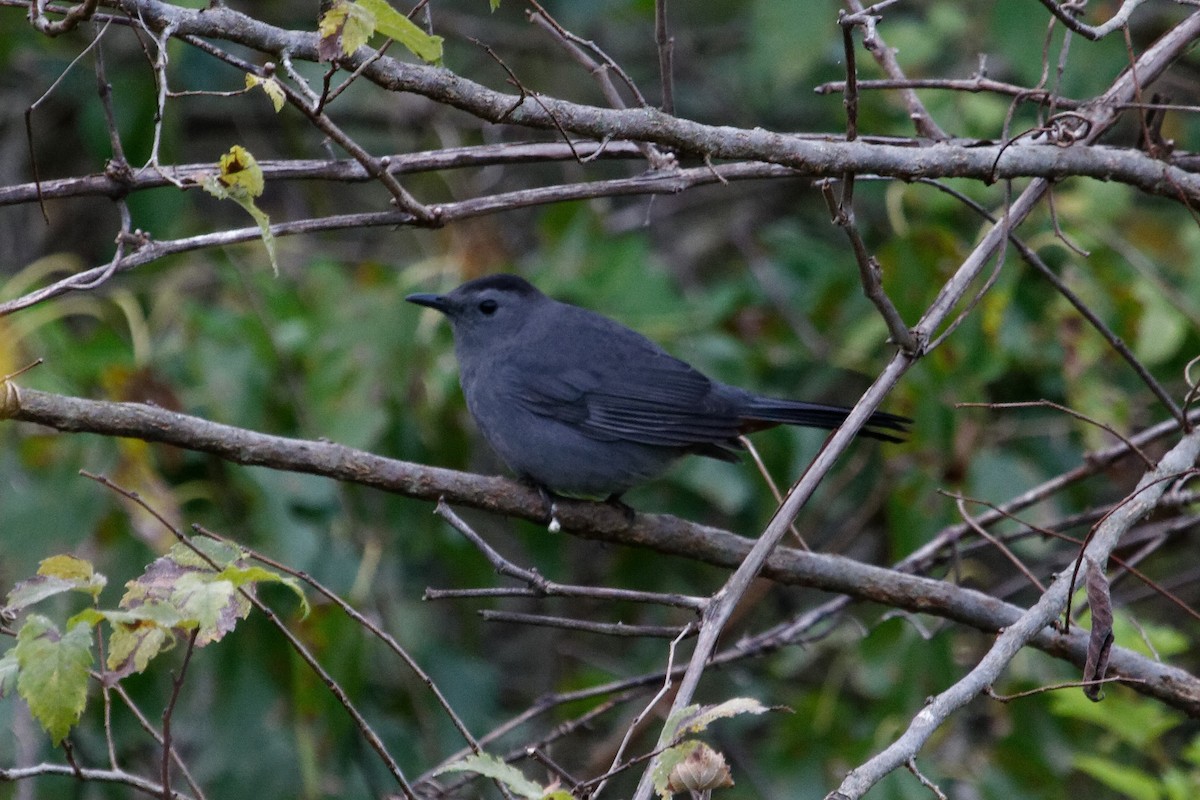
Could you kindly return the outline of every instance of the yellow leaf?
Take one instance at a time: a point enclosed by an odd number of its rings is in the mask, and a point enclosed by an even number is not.
[[[248,89],[257,86],[261,87],[273,106],[276,113],[281,111],[285,102],[285,94],[277,78],[273,77],[261,78],[248,72],[245,77],[245,84]]]
[[[219,181],[231,190],[231,195],[236,194],[237,190],[242,190],[251,197],[258,197],[262,194],[264,187],[264,181],[262,172],[255,159],[249,152],[240,146],[234,145],[229,152],[221,157],[219,163],[220,172]]]
[[[86,582],[92,578],[94,571],[92,564],[85,560],[69,555],[55,555],[40,561],[38,569],[38,574],[43,576],[54,577],[75,581]]]
[[[365,44],[375,32],[375,16],[367,9],[358,4],[341,0],[337,0],[320,18],[318,27],[321,43],[320,51],[326,55],[334,55],[337,51],[328,46],[328,42],[340,40],[340,52],[345,55],[351,55],[361,46]]]
[[[196,179],[205,190],[219,199],[232,199],[244,208],[257,223],[261,231],[263,243],[276,276],[279,272],[273,235],[270,229],[270,218],[254,204],[254,198],[262,194],[264,187],[262,170],[249,152],[240,146],[234,145],[226,155],[222,156],[219,163],[220,171],[217,175],[210,174],[200,175]]]

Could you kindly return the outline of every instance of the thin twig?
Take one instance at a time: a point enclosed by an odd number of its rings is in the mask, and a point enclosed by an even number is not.
[[[374,730],[350,700],[344,690],[322,666],[303,643],[283,623],[275,613],[252,593],[240,587],[236,590],[262,614],[279,632],[307,665],[325,685],[349,714],[364,737],[380,757],[408,800],[418,800],[400,768]],[[190,538],[171,523],[137,493],[124,488],[104,476],[81,470],[80,474],[97,482],[141,507],[152,516],[181,543],[215,570],[219,567],[207,554],[197,548]]]
[[[599,795],[607,784],[608,778],[630,765],[621,766],[622,757],[634,734],[648,716],[668,694],[672,690],[675,656],[679,645],[685,637],[695,633],[695,626],[689,625],[672,641],[668,651],[666,667],[663,672],[665,678],[661,688],[650,701],[634,718],[629,725],[620,743],[608,772],[596,783],[591,795],[593,797]],[[656,753],[669,743],[660,741]]]
[[[750,455],[758,470],[772,494],[777,504],[782,504],[784,497],[777,484],[771,475],[757,449],[748,436],[740,435],[737,439]],[[807,551],[812,551],[793,523],[789,528],[800,549]]]
[[[921,747],[952,713],[991,686],[1011,661],[1024,646],[1058,618],[1068,603],[1074,582],[1073,578],[1061,573],[1038,601],[1000,634],[988,652],[966,676],[930,700],[911,721],[906,731],[881,752],[850,772],[832,796],[854,800],[861,797],[883,777],[915,755]],[[1200,454],[1200,432],[1190,432],[1166,454],[1155,469],[1144,474],[1134,492],[1097,529],[1083,553],[1102,567],[1121,536],[1130,526],[1153,508],[1165,489],[1164,481],[1190,467]]]
[[[564,768],[556,762],[546,753],[540,747],[527,747],[525,750],[526,755],[544,766],[561,780],[565,782],[567,786],[574,788],[579,785],[579,781]]]
[[[294,569],[283,563],[255,551],[218,534],[198,524],[192,527],[203,536],[238,547],[248,553],[250,557],[279,571],[293,576],[307,584],[328,600],[333,603],[358,625],[376,637],[392,650],[431,692],[458,732],[475,752],[482,752],[479,744],[429,674],[423,670],[416,661],[396,639],[371,621],[338,595],[304,571]]]
[[[1153,468],[1154,463],[1142,450],[1127,437],[1116,430],[1108,424],[1063,405],[1044,399],[1034,401],[1011,402],[997,403],[980,403],[968,402],[956,403],[954,408],[984,408],[995,409],[1049,408],[1059,411],[1103,429],[1121,441],[1135,454],[1139,457],[1147,469]]]
[[[277,80],[276,84],[282,91],[287,101],[298,110],[317,128],[325,134],[363,166],[367,173],[381,182],[392,195],[396,206],[424,225],[436,226],[443,224],[436,210],[421,203],[404,188],[392,172],[388,170],[386,161],[373,156],[347,134],[325,113],[309,103],[305,97],[285,81]],[[239,58],[196,36],[183,34],[180,38],[195,47],[244,72],[263,77],[271,77],[270,71]]]
[[[1069,681],[1046,685],[1012,694],[999,694],[990,686],[985,690],[985,694],[990,698],[1006,704],[1015,700],[1059,690],[1075,688],[1085,688],[1089,686],[1096,686],[1113,683],[1132,684],[1138,683],[1138,680],[1117,676],[1095,680],[1085,681]]]
[[[44,776],[62,776],[82,781],[123,785],[152,797],[161,798],[163,793],[163,787],[159,784],[122,770],[105,770],[57,764],[42,763],[33,766],[14,768],[0,768],[0,782],[16,782]],[[192,800],[189,796],[173,789],[171,795],[172,800]]]
[[[552,35],[564,50],[593,76],[606,100],[615,109],[625,109],[626,105],[609,76],[610,70],[616,72],[634,95],[639,107],[647,107],[645,99],[634,83],[619,65],[593,42],[585,41],[566,30],[535,0],[528,0],[536,11],[526,12],[529,20]],[[673,168],[675,163],[674,157],[661,151],[650,143],[640,141],[638,145],[653,169],[659,170]],[[603,63],[598,63],[583,50],[585,46],[602,59]]]
[[[681,631],[695,632],[694,626],[690,623],[682,628],[678,626],[665,626],[631,625],[620,622],[612,623],[604,623],[561,617],[527,613],[499,611],[484,609],[479,611],[480,618],[488,621],[506,622],[555,628],[626,638],[654,638],[675,639],[682,635]]]
[[[161,747],[163,740],[160,731],[154,726],[137,705],[121,683],[117,682],[109,689],[118,695],[128,711],[132,714],[142,729]],[[176,766],[188,784],[190,789],[198,800],[204,800],[205,795],[176,749],[171,747],[171,756]]]
[[[1021,102],[1045,105],[1053,101],[1059,108],[1076,109],[1083,105],[1081,101],[1055,96],[1043,89],[1031,89],[989,78],[982,74],[974,77],[963,79],[936,78],[918,79],[911,78],[897,79],[861,79],[857,81],[858,91],[908,89],[932,89],[973,93],[987,93],[1012,96]],[[814,88],[814,92],[819,95],[840,94],[845,91],[846,81],[829,81]]]
[[[708,601],[701,597],[610,588],[563,585],[547,579],[535,570],[522,568],[509,561],[489,544],[449,506],[444,497],[439,497],[434,513],[446,520],[451,526],[462,534],[479,550],[498,573],[525,582],[533,592],[540,596],[564,596],[587,597],[604,600],[659,604],[702,611]],[[672,628],[670,636],[675,636],[679,628]],[[491,596],[496,596],[495,592],[505,590],[489,590]]]
[[[636,84],[623,68],[593,41],[583,39],[567,30],[560,24],[535,0],[527,0],[534,8],[533,16],[540,16],[553,32],[564,41],[581,48],[589,49],[600,58],[606,68],[615,72],[633,95],[639,107],[645,108],[649,105]]]
[[[46,18],[47,0],[34,0],[30,4],[29,15],[31,23],[39,32],[53,38],[75,29],[79,24],[92,18],[95,12],[100,0],[83,0],[69,9],[61,20],[52,22]]]
[[[170,800],[173,793],[170,788],[170,767],[172,759],[173,746],[171,725],[174,711],[181,692],[191,658],[194,653],[200,627],[194,627],[189,635],[182,663],[177,673],[172,676],[172,691],[162,715],[161,774],[163,800]]]
[[[921,785],[930,790],[938,800],[947,800],[945,793],[935,784],[926,777],[919,769],[916,764],[915,756],[908,759],[905,763],[905,767],[917,778]]]
[[[1183,412],[1167,392],[1129,348],[1095,313],[1078,295],[1074,293],[1032,249],[1010,230],[1009,238],[1025,262],[1034,267],[1092,326],[1129,365],[1182,427],[1186,430],[1191,427]],[[921,183],[926,183],[956,198],[985,218],[995,223],[995,217],[976,202],[962,193],[938,181],[921,179]]]
[[[919,135],[935,141],[943,141],[951,137],[937,124],[924,105],[915,91],[911,89],[901,89],[901,98]],[[863,40],[864,47],[869,51],[886,74],[894,80],[905,80],[906,76],[896,57],[895,49],[887,45],[876,29],[873,21]],[[887,3],[876,4],[869,9],[858,0],[846,0],[845,4],[855,15],[862,15],[868,19]]]
[[[658,50],[662,102],[660,107],[667,114],[674,114],[674,91],[673,68],[674,37],[669,34],[667,16],[668,0],[655,0],[655,39]]]
[[[635,177],[512,191],[438,206],[439,219],[444,223],[516,209],[579,199],[610,196],[675,194],[689,187],[710,184],[719,180],[743,180],[794,175],[790,169],[770,164],[727,164],[710,169],[702,167],[665,172],[646,173]],[[115,272],[124,272],[170,255],[262,239],[262,230],[256,226],[165,241],[147,241],[134,252],[127,254],[115,267]],[[381,226],[386,227],[422,224],[407,211],[395,211],[354,213],[271,224],[270,231],[276,237],[316,232]],[[111,263],[102,267],[95,267],[0,304],[0,317],[78,289],[114,270]]]
[[[1093,539],[1103,531],[1105,523],[1114,517],[1122,519],[1126,516],[1125,507],[1141,508],[1148,503],[1139,496],[1143,494],[1149,495],[1155,504],[1165,491],[1162,487],[1163,483],[1174,482],[1185,477],[1200,474],[1200,469],[1190,466],[1182,467],[1173,472],[1166,472],[1163,467],[1167,462],[1165,457],[1157,465],[1158,477],[1153,480],[1143,480],[1135,490],[1109,509],[1084,537],[1078,549],[1078,554],[1073,564],[1068,592],[1073,593],[1079,573]],[[1064,629],[1069,631],[1073,594],[1067,594]],[[1192,431],[1188,435],[1195,435],[1197,431]]]
[[[975,520],[971,516],[965,506],[965,498],[960,494],[956,494],[942,491],[941,493],[953,498],[962,518],[978,535],[986,540],[1000,551],[1029,581],[1040,592],[1045,593],[1045,587],[1041,582],[1005,544],[992,535]]]
[[[1050,12],[1070,30],[1094,41],[1104,37],[1126,25],[1133,12],[1146,0],[1125,0],[1109,20],[1099,26],[1090,26],[1079,21],[1075,14],[1080,10],[1081,4],[1070,2],[1059,3],[1058,0],[1039,0]]]

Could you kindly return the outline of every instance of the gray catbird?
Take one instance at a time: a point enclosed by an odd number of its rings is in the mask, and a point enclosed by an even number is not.
[[[834,429],[844,421],[848,408],[766,397],[712,380],[638,333],[597,313],[549,298],[519,276],[500,274],[472,280],[444,295],[412,294],[406,300],[441,311],[450,320],[466,403],[487,441],[510,468],[545,491],[615,499],[627,489],[656,477],[681,455],[696,454],[737,462],[738,435],[782,424]],[[876,412],[859,435],[887,441],[898,441],[910,419]]]

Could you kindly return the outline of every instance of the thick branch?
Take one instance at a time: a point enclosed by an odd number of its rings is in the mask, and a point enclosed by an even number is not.
[[[1124,159],[1081,156],[1089,148],[1033,144],[1009,146],[943,142],[919,149],[861,142],[825,142],[766,130],[707,125],[672,116],[652,108],[608,109],[576,104],[545,96],[534,99],[498,92],[441,68],[405,63],[386,56],[373,60],[363,71],[364,77],[389,90],[421,95],[437,103],[460,109],[487,121],[548,130],[562,130],[599,141],[609,139],[650,142],[685,153],[711,158],[762,161],[788,166],[810,175],[835,176],[848,171],[870,173],[907,180],[934,177],[969,177],[987,181],[1019,177],[1039,177],[1055,180],[1076,175],[1128,183],[1148,193],[1200,203],[1200,177],[1142,156],[1135,161],[1146,161],[1135,175],[1122,171]],[[317,34],[281,29],[226,7],[187,9],[153,0],[109,0],[156,30],[170,25],[173,37],[196,36],[234,42],[272,56],[317,61]],[[1144,56],[1138,66],[1138,77],[1144,87],[1154,80],[1190,41],[1200,35],[1200,14],[1191,15],[1163,37],[1158,60]],[[364,47],[346,60],[345,68],[355,70],[374,58],[374,51]],[[1113,101],[1107,94],[1101,102]]]
[[[534,489],[501,477],[475,475],[395,460],[333,443],[273,436],[225,425],[143,404],[84,400],[9,385],[5,412],[12,418],[70,432],[86,432],[160,442],[221,457],[231,462],[319,475],[429,501],[444,498],[450,502],[545,524],[545,502]],[[761,574],[781,583],[810,587],[917,612],[934,614],[993,634],[1014,622],[1024,610],[984,594],[945,582],[864,564],[845,557],[778,548],[769,558]],[[631,526],[622,511],[607,504],[562,500],[556,506],[564,530],[584,538],[641,547],[730,569],[741,564],[755,542],[730,532],[663,515],[638,514]],[[1135,681],[1131,687],[1200,718],[1200,680],[1184,671],[1152,661],[1132,652],[1115,648],[1110,662],[1114,673]],[[1037,648],[1081,666],[1086,658],[1087,639],[1079,630],[1067,637],[1046,629],[1031,642]]]

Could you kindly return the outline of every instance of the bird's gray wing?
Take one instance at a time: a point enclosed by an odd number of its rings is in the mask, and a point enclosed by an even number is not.
[[[688,365],[663,353],[649,359],[635,358],[617,363],[606,359],[551,374],[540,374],[536,381],[523,381],[514,399],[529,411],[574,426],[585,435],[604,441],[624,440],[653,445],[681,447],[730,442],[740,433],[738,415],[730,399],[719,393],[712,381]],[[524,375],[533,375],[539,372],[522,370]]]

